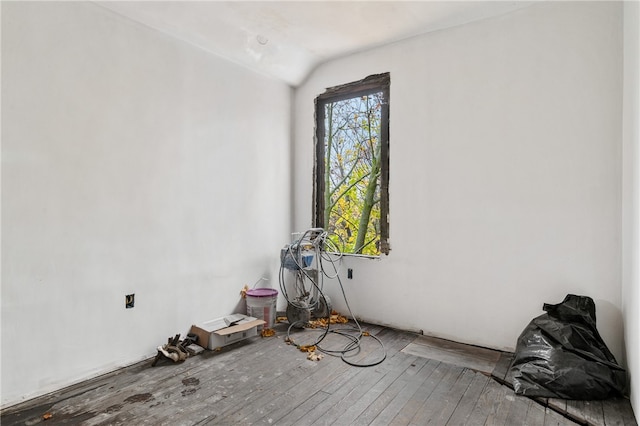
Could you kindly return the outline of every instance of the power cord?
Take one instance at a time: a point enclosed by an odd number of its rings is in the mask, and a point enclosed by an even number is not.
[[[337,279],[350,316],[357,327],[330,329],[331,311],[327,308],[326,327],[319,329],[322,333],[316,341],[309,346],[315,346],[320,352],[332,356],[340,356],[343,362],[355,367],[370,367],[382,363],[386,358],[387,354],[385,346],[379,338],[364,331],[351,309],[335,262],[341,261],[343,254],[339,250],[336,244],[328,238],[328,233],[320,228],[312,228],[304,232],[301,238],[288,246],[286,253],[289,257],[285,255],[281,259],[279,282],[282,293],[289,304],[300,309],[311,309],[317,305],[321,297],[328,308],[327,300],[322,290],[324,278]],[[319,296],[311,305],[305,305],[290,298],[286,288],[285,277],[285,260],[293,260],[296,266],[295,289],[305,299],[309,294],[304,283],[306,277],[312,285],[311,290],[315,288]],[[379,344],[382,351],[380,358],[370,363],[359,363],[351,361],[346,357],[354,357],[361,352],[361,342],[364,337],[371,337]],[[302,245],[308,236],[317,233],[315,237],[309,239],[305,247],[312,246],[314,255],[317,260],[320,284],[306,271],[304,266],[300,264]],[[344,337],[349,341],[342,350],[329,350],[319,345],[330,333]],[[287,341],[296,344],[291,337],[291,330],[298,325],[307,325],[305,320],[298,320],[290,324],[287,331]],[[325,262],[329,262],[333,269],[332,273],[326,273]],[[337,253],[337,257],[333,258],[329,252]]]

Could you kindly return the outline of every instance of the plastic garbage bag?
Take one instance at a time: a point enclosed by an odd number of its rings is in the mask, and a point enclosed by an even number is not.
[[[617,363],[596,329],[595,303],[590,297],[568,294],[562,303],[554,305],[544,304],[543,309],[546,313],[532,320],[518,338],[515,355],[511,368],[515,393],[521,395],[580,400],[595,400],[623,394],[626,383],[626,373]]]

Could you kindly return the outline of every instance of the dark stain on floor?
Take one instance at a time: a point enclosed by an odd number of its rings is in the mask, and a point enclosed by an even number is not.
[[[186,388],[188,389],[184,389],[181,393],[183,397],[186,396],[193,394],[197,391],[197,388]]]
[[[186,378],[182,380],[183,385],[186,386],[196,386],[200,384],[200,383],[199,379],[192,377],[188,378]]]
[[[123,401],[127,403],[146,402],[153,398],[153,395],[150,393],[143,393],[142,394],[138,394],[128,397]]]
[[[106,408],[105,412],[110,414],[113,413],[117,412],[121,410],[123,406],[122,404],[115,404]]]

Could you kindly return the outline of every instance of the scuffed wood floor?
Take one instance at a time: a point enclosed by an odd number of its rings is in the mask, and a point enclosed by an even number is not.
[[[164,359],[152,368],[150,360],[10,408],[1,413],[1,425],[66,424],[99,425],[238,425],[268,424],[287,425],[516,425],[572,425],[589,423],[571,421],[565,414],[569,404],[564,404],[565,415],[558,413],[550,404],[515,395],[511,389],[488,375],[466,367],[401,351],[417,338],[414,334],[366,324],[362,327],[383,342],[386,350],[385,361],[372,367],[353,367],[336,357],[326,356],[320,361],[307,360],[306,355],[285,342],[287,324],[277,324],[277,336],[263,339],[259,337],[230,346],[218,352],[208,351],[176,365]],[[376,363],[383,354],[378,343],[371,337],[364,337],[360,352],[349,361],[361,363]],[[318,330],[302,330],[291,333],[297,344],[312,343],[318,335]],[[323,345],[327,349],[341,349],[347,342],[338,335],[329,334]],[[495,366],[504,383],[504,369],[509,357],[502,357]],[[631,415],[606,424],[637,424]],[[620,404],[630,407],[628,401],[621,399]],[[42,420],[46,413],[51,419]]]

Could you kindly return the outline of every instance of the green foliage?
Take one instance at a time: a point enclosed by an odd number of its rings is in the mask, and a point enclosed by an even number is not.
[[[382,93],[375,93],[370,95],[348,99],[327,104],[325,112],[325,127],[326,131],[325,146],[325,227],[334,243],[345,253],[358,253],[370,255],[379,255],[380,233],[380,133],[382,98]]]

